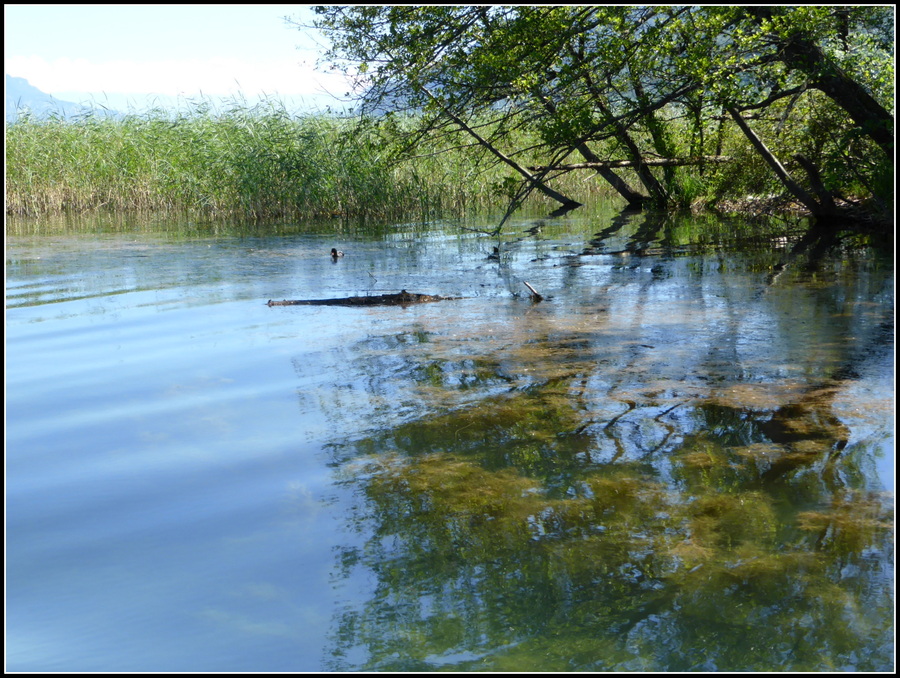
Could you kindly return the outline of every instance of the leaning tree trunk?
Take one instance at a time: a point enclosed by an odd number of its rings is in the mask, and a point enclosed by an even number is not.
[[[599,166],[594,168],[596,172],[616,190],[628,203],[632,207],[641,207],[647,199],[645,196],[633,190],[629,184],[611,169],[608,167]],[[599,157],[583,142],[575,147],[588,163],[599,162]]]
[[[623,145],[636,163],[636,171],[643,185],[658,204],[663,205],[669,203],[669,195],[663,186],[659,183],[650,170],[642,161],[642,154],[637,145],[632,138],[625,126],[618,122],[606,106],[597,92],[593,92],[595,103],[602,114],[611,120],[616,139]]]
[[[850,77],[822,51],[814,41],[795,34],[789,38],[775,38],[780,46],[778,58],[789,68],[796,69],[809,77],[811,86],[821,91],[847,112],[864,133],[874,140],[889,158],[893,158],[894,149],[893,118],[861,85]],[[775,15],[776,8],[767,6],[746,8],[746,12],[758,23]]]
[[[448,108],[433,94],[424,86],[417,83],[418,88],[423,92],[442,109],[445,114],[452,119],[457,126],[471,136],[482,146],[503,162],[519,173],[533,186],[549,197],[560,203],[565,210],[570,210],[578,207],[582,204],[571,199],[546,185],[540,178],[533,175],[515,161],[504,154],[492,144],[481,136]]]
[[[669,201],[669,196],[667,192],[654,176],[648,167],[642,163],[642,154],[626,128],[612,113],[606,104],[605,97],[592,78],[588,70],[583,75],[585,86],[599,112],[609,121],[609,125],[615,137],[625,148],[631,157],[636,163],[636,172],[642,184],[646,189],[654,202],[660,205],[666,205]],[[574,59],[583,64],[583,57],[570,48],[570,56]]]
[[[778,159],[752,130],[735,107],[728,107],[729,112],[739,127],[754,147],[774,171],[782,183],[800,203],[804,205],[814,216],[821,217],[831,216],[833,212],[833,202],[831,210],[827,205],[820,205],[811,195],[793,179]]]
[[[584,141],[580,141],[574,147],[588,163],[597,163],[601,166],[592,168],[626,200],[631,207],[641,207],[647,197],[632,189],[630,185],[609,167],[603,166],[599,158]],[[553,101],[537,92],[536,95],[549,113],[555,116],[557,112],[557,108]]]
[[[837,212],[837,208],[834,202],[834,195],[825,186],[818,168],[813,162],[801,154],[795,154],[793,157],[804,170],[808,177],[812,188],[818,199],[819,204],[829,213],[833,213]]]

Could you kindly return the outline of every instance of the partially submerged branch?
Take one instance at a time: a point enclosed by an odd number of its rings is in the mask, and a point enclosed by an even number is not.
[[[564,164],[553,166],[532,166],[528,168],[533,171],[544,171],[551,169],[566,171],[581,169],[595,169],[634,168],[640,166],[656,166],[663,167],[700,165],[708,163],[726,163],[732,160],[731,156],[712,155],[695,158],[643,158],[639,161],[629,160],[604,161]]]
[[[523,281],[523,284],[529,289],[530,293],[530,297],[533,302],[538,302],[543,300],[543,296],[536,291],[534,287],[527,282]]]
[[[457,299],[461,297],[444,297],[437,295],[410,293],[402,289],[400,293],[369,296],[306,300],[286,300],[278,301],[268,300],[267,306],[310,305],[353,306],[374,306],[407,305],[411,304],[435,302],[445,300]]]

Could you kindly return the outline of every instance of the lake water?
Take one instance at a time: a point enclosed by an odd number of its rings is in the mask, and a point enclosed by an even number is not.
[[[803,241],[798,223],[752,223],[724,218],[625,216],[598,211],[550,221],[522,218],[507,225],[500,240],[475,232],[493,223],[380,224],[377,228],[205,227],[141,222],[8,235],[6,246],[6,658],[10,671],[764,671],[893,670],[894,342],[893,252],[850,237],[830,249]],[[462,298],[405,307],[266,306],[266,301],[383,294],[402,290]],[[524,280],[546,297],[532,304]],[[332,261],[333,245],[347,254]]]

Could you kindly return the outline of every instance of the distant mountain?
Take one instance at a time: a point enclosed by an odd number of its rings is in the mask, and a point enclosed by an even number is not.
[[[7,122],[15,122],[20,111],[28,110],[34,116],[41,119],[53,116],[71,118],[89,112],[102,116],[120,118],[130,114],[140,114],[141,110],[153,111],[166,110],[170,111],[185,110],[189,112],[197,110],[196,100],[208,103],[215,109],[228,110],[235,99],[231,96],[211,97],[200,94],[196,97],[152,95],[134,95],[138,103],[123,95],[104,95],[104,102],[117,106],[118,110],[106,107],[104,103],[75,103],[59,99],[36,88],[23,78],[7,75],[5,110]],[[276,102],[283,102],[287,110],[293,113],[321,113],[325,111],[341,114],[346,112],[347,103],[324,94],[295,95],[283,100],[275,98]],[[258,98],[251,97],[237,101],[251,107],[257,103]],[[269,97],[261,95],[258,100],[267,101]],[[109,102],[116,96],[115,105]],[[138,104],[144,105],[145,109],[137,108]]]
[[[17,119],[19,110],[27,110],[40,119],[53,115],[67,118],[84,111],[86,107],[75,103],[57,99],[33,86],[25,78],[13,77],[7,74],[6,79],[5,107],[6,121],[11,123]]]

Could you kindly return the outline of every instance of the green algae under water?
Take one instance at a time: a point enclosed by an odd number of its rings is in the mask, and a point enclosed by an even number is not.
[[[893,260],[876,248],[843,241],[822,257],[796,251],[796,232],[738,239],[740,227],[688,218],[657,224],[645,216],[614,220],[595,216],[558,221],[520,220],[506,229],[499,260],[487,258],[496,242],[450,224],[335,234],[323,232],[195,234],[188,238],[128,233],[12,237],[8,245],[8,668],[15,670],[572,671],[891,671],[893,664]],[[402,290],[465,298],[406,308],[265,308],[267,298],[311,298]],[[531,304],[522,280],[540,289],[546,301]],[[326,256],[333,242],[348,253],[339,263]]]

